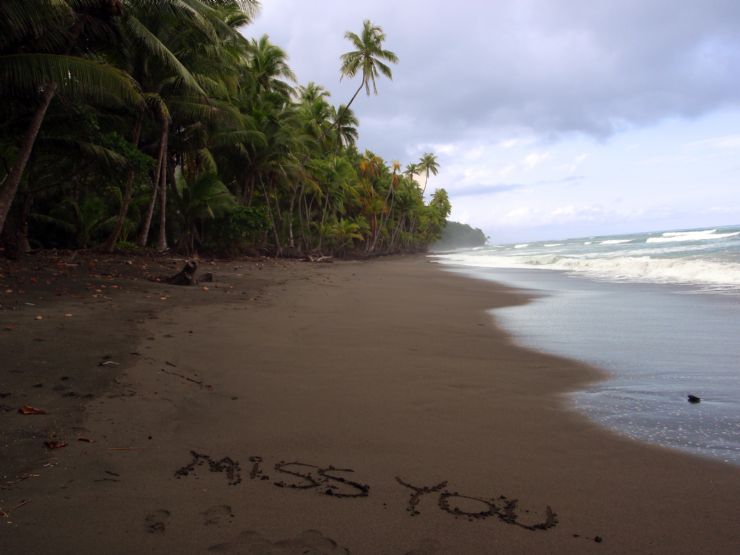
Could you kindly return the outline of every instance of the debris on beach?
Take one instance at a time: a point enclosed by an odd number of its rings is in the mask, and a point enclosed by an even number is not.
[[[332,256],[317,256],[309,255],[301,260],[308,262],[321,263],[333,263],[334,260]]]
[[[688,402],[693,404],[697,404],[701,402],[701,398],[692,394],[689,394],[688,397]]]
[[[162,278],[168,284],[189,286],[196,285],[198,281],[195,274],[196,274],[198,267],[197,261],[189,260],[185,264],[181,271],[169,277]]]
[[[51,450],[60,449],[65,447],[69,444],[66,442],[56,440],[52,440],[50,441],[45,441],[44,444],[46,448]]]
[[[99,366],[106,367],[115,367],[120,366],[120,363],[115,362],[111,360],[104,360],[99,363]]]
[[[46,410],[34,407],[30,405],[24,405],[18,409],[18,413],[25,415],[43,415],[48,414]]]

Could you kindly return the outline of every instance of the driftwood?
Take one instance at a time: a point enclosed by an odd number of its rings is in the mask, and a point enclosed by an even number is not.
[[[193,260],[191,260],[186,262],[186,263],[182,270],[178,273],[165,279],[164,282],[176,285],[187,285],[185,286],[197,285],[198,281],[195,275],[197,271],[198,267],[197,263]]]
[[[331,256],[317,256],[309,255],[304,258],[305,261],[319,263],[332,263],[333,261],[333,257]]]

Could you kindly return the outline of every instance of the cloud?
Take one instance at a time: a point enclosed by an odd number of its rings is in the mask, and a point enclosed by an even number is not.
[[[740,87],[740,3],[735,0],[709,0],[681,3],[679,10],[674,0],[617,0],[594,2],[590,0],[523,0],[519,2],[467,2],[463,4],[427,0],[372,0],[349,2],[342,0],[273,0],[264,4],[263,14],[246,35],[266,33],[287,49],[300,80],[314,80],[331,88],[335,102],[346,102],[356,86],[356,80],[339,82],[339,55],[350,48],[343,37],[345,30],[358,30],[364,17],[382,26],[387,35],[386,46],[398,54],[401,62],[393,68],[394,81],[379,80],[379,97],[360,96],[353,105],[362,119],[364,144],[377,150],[412,153],[408,146],[423,142],[449,144],[476,134],[486,134],[504,148],[514,146],[520,136],[557,136],[567,133],[581,133],[603,138],[623,128],[646,126],[668,117],[695,117],[725,106],[739,106],[737,91]],[[316,17],[317,10],[331,17]]]
[[[727,135],[719,137],[710,138],[692,142],[686,145],[692,148],[718,150],[733,149],[740,149],[740,134],[734,135]]]
[[[701,226],[711,221],[711,213],[701,220],[701,211],[706,207],[738,206],[736,149],[740,147],[740,1],[736,0],[541,0],[445,2],[441,0],[313,0],[272,0],[263,3],[263,14],[244,33],[251,37],[266,32],[291,55],[290,63],[302,83],[312,80],[329,88],[334,104],[347,102],[359,85],[358,79],[339,81],[339,56],[351,48],[343,32],[360,30],[364,18],[382,26],[387,36],[385,46],[399,55],[400,63],[393,67],[394,80],[378,80],[379,96],[358,95],[352,106],[360,120],[360,149],[367,148],[389,160],[416,161],[426,151],[438,153],[440,173],[430,179],[429,190],[444,186],[453,199],[453,218],[462,215],[473,225],[519,238],[536,235],[542,238],[654,228],[658,222],[675,227]],[[614,199],[616,191],[626,199],[620,206]]]
[[[554,179],[542,180],[535,182],[535,184],[561,184],[574,183],[579,182],[585,180],[585,175],[571,175],[563,178],[558,179]]]
[[[552,157],[549,152],[534,152],[529,154],[523,159],[522,164],[528,169],[533,169],[538,166],[551,159]]]
[[[479,185],[467,186],[451,189],[449,193],[452,198],[471,196],[496,194],[523,189],[525,186],[521,184],[495,184],[493,185]]]
[[[597,203],[595,204],[573,204],[561,205],[546,209],[528,206],[519,206],[500,215],[496,222],[498,227],[528,227],[534,224],[538,226],[559,225],[578,223],[608,222],[632,220],[643,215],[645,211],[641,209],[621,209],[613,207],[607,207]]]

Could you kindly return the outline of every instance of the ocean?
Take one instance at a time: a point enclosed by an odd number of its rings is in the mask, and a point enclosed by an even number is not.
[[[628,437],[740,465],[740,225],[708,229],[680,230],[491,246],[431,255],[433,259],[451,270],[525,289],[536,297],[530,304],[493,310],[494,319],[522,345],[589,363],[606,371],[610,377],[569,395],[574,407],[598,423]],[[686,397],[690,394],[701,397],[700,404],[689,404]]]

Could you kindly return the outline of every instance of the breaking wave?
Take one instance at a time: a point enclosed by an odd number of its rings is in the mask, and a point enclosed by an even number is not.
[[[459,265],[495,268],[542,269],[559,270],[605,280],[699,285],[720,288],[740,289],[740,263],[721,262],[681,258],[655,258],[648,256],[635,256],[604,258],[587,258],[550,255],[512,256],[480,255],[471,257],[461,253],[457,255],[448,255],[440,257],[440,262]]]
[[[718,233],[716,229],[709,230],[678,232],[667,232],[658,237],[651,237],[647,238],[646,243],[652,243],[684,242],[723,239],[740,235],[740,232]]]

